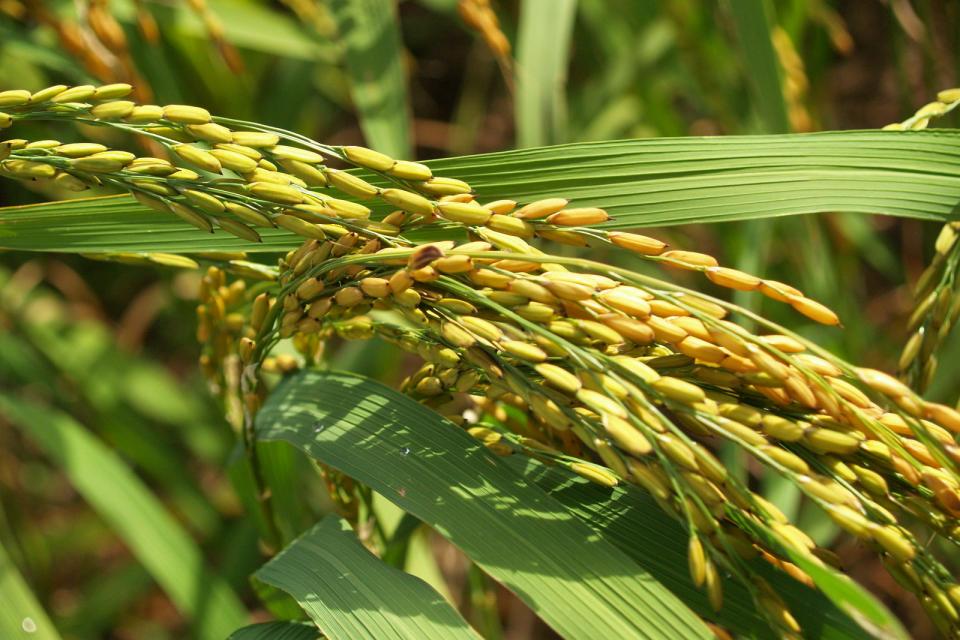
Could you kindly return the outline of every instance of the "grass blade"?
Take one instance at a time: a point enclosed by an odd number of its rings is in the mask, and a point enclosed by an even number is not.
[[[565,90],[567,71],[577,0],[525,0],[521,3],[517,41],[516,94],[515,113],[518,147],[536,147],[565,141],[566,101]]]
[[[337,516],[328,516],[287,547],[255,573],[255,577],[287,592],[296,599],[324,634],[332,639],[369,640],[436,638],[479,640],[479,636],[443,598],[423,581],[384,563],[362,546],[348,523]]]
[[[179,610],[193,621],[195,637],[219,640],[244,623],[247,617],[243,606],[228,584],[206,567],[201,552],[189,536],[123,462],[69,416],[5,394],[0,394],[0,414],[18,426],[61,466],[75,488],[110,525],[147,569]]]
[[[0,637],[11,638],[29,637],[38,640],[59,640],[60,636],[53,624],[4,548],[0,545],[0,608]]]
[[[270,622],[251,625],[239,629],[229,636],[229,640],[319,640],[321,637],[314,624],[294,622]]]
[[[344,47],[344,59],[354,101],[365,138],[369,147],[398,158],[412,157],[411,148],[410,113],[405,75],[402,65],[404,55],[396,6],[393,0],[335,0],[330,3]]]
[[[577,200],[578,205],[605,207],[615,218],[604,226],[615,228],[726,221],[828,211],[845,211],[937,219],[950,216],[960,195],[960,160],[955,154],[960,132],[938,130],[925,136],[907,135],[890,136],[888,132],[838,132],[760,136],[649,139],[575,144],[511,151],[436,161],[430,164],[438,174],[467,179],[484,198],[495,199],[511,195],[521,201],[560,194]]]
[[[686,571],[687,535],[677,521],[667,518],[649,495],[633,488],[617,488],[610,492],[581,479],[532,461],[516,458],[509,461],[510,465],[562,503],[570,512],[593,528],[641,565],[700,614],[714,619],[738,636],[765,637],[772,633],[759,615],[749,595],[741,585],[729,580],[724,583],[724,608],[717,614],[713,614],[702,592],[693,586]],[[752,561],[751,567],[764,577],[787,602],[804,631],[804,636],[824,640],[856,639],[864,637],[864,630],[855,622],[863,616],[845,613],[822,594],[772,569],[763,561]],[[888,618],[881,622],[890,629],[899,630],[899,623],[887,612]]]
[[[782,89],[782,82],[778,58],[771,39],[770,7],[768,0],[734,0],[730,6],[738,34],[743,63],[754,97],[753,102],[761,119],[765,133],[785,133],[790,130],[790,126]]]
[[[371,380],[345,373],[306,371],[289,379],[274,392],[258,416],[257,427],[260,439],[287,441],[365,484],[450,539],[487,572],[532,606],[540,617],[566,638],[631,637],[709,638],[711,633],[683,603],[628,557],[567,512],[561,504],[521,478],[461,430],[454,429],[442,417],[397,392]],[[515,517],[503,519],[504,510],[510,510]]]
[[[914,132],[857,131],[761,136],[730,136],[714,138],[672,138],[583,143],[501,152],[440,160],[429,163],[438,174],[469,180],[484,201],[509,197],[522,202],[559,195],[576,200],[576,206],[604,206],[613,217],[606,228],[632,228],[753,219],[833,211],[881,214],[941,221],[953,219],[960,196],[960,130],[931,130]],[[0,209],[0,248],[60,252],[245,250],[274,252],[300,245],[300,238],[282,230],[265,229],[262,243],[254,245],[226,234],[202,234],[175,218],[154,212],[124,196],[102,199],[86,199]]]

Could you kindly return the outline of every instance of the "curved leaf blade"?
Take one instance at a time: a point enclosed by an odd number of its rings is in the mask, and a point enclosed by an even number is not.
[[[510,198],[523,202],[559,195],[576,200],[577,206],[598,206],[607,209],[613,218],[602,226],[615,229],[740,220],[835,211],[880,214],[940,221],[956,219],[960,193],[960,130],[928,130],[912,132],[855,131],[761,136],[728,136],[712,138],[671,138],[582,143],[518,150],[430,161],[430,165],[438,174],[468,180],[483,200]],[[126,196],[60,202],[0,209],[0,249],[77,252],[142,251],[186,252],[224,250],[275,252],[298,246],[301,238],[283,230],[265,229],[260,244],[246,242],[224,233],[203,234],[173,217],[154,212]]]
[[[313,624],[296,622],[279,621],[250,625],[237,630],[229,636],[228,640],[320,640],[321,636],[319,632]]]
[[[713,613],[702,591],[693,586],[686,569],[687,535],[679,523],[667,517],[648,494],[629,487],[607,491],[582,479],[533,461],[518,458],[508,461],[523,477],[539,486],[565,505],[569,511],[596,530],[649,571],[697,612],[718,622],[739,636],[766,637],[772,632],[759,615],[748,593],[740,584],[730,580],[724,581],[724,605],[720,612]],[[883,628],[886,634],[878,632],[877,637],[905,637],[896,618],[882,607],[878,617],[872,622],[854,606],[846,613],[825,595],[794,580],[782,572],[773,570],[766,562],[754,560],[750,566],[767,580],[783,598],[802,627],[804,636],[821,640],[856,640],[865,636],[859,621],[865,622],[874,631]],[[842,602],[855,601],[861,606],[866,593],[857,585],[842,585],[853,598],[841,598]],[[872,613],[877,604],[875,600],[863,607]],[[816,575],[818,582],[831,581],[828,576]]]
[[[337,23],[344,50],[344,59],[353,99],[367,144],[378,151],[400,158],[411,157],[410,111],[403,62],[403,50],[397,8],[394,0],[334,0],[331,4],[332,14]]]
[[[262,622],[243,627],[233,632],[227,640],[320,640],[320,633],[315,626],[307,622],[287,622]]]
[[[770,15],[773,9],[767,0],[742,0],[729,5],[736,28],[743,62],[753,94],[753,105],[758,112],[765,131],[783,133],[791,130],[783,92],[780,65],[771,37]]]
[[[520,11],[517,44],[515,120],[517,125],[517,147],[541,146],[565,140],[566,100],[565,88],[570,49],[577,4],[576,0],[522,0]]]
[[[0,545],[0,608],[0,637],[7,638],[29,637],[36,640],[59,640],[60,636],[53,624],[2,545]]]
[[[383,562],[362,546],[348,523],[337,516],[328,516],[289,545],[254,574],[256,578],[285,591],[294,597],[326,636],[334,640],[376,640],[434,638],[476,640],[480,638],[460,615],[439,594],[423,581]]]
[[[712,634],[688,608],[633,561],[570,514],[556,500],[526,482],[464,432],[454,428],[440,416],[384,385],[355,375],[336,372],[305,371],[290,378],[274,391],[256,419],[259,439],[288,441],[318,460],[348,474],[427,523],[458,546],[489,574],[513,591],[561,635],[568,638],[629,637],[709,638]]]
[[[960,157],[956,153],[960,131],[933,130],[926,136],[893,132],[859,131],[776,135],[654,139],[570,144],[433,161],[430,166],[439,174],[465,179],[486,199],[512,198],[523,201],[559,194],[577,201],[577,205],[606,207],[614,219],[602,226],[616,228],[727,221],[831,211],[874,213],[930,219],[952,219],[960,196]]]
[[[0,394],[0,415],[18,426],[61,466],[75,488],[111,526],[184,615],[193,619],[195,637],[219,640],[246,622],[247,615],[243,606],[228,584],[206,566],[201,552],[189,536],[126,465],[116,455],[67,415],[6,394]]]

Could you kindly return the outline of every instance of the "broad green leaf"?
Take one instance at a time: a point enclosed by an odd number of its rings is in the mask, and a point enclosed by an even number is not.
[[[604,206],[614,218],[603,226],[618,229],[739,220],[832,211],[884,214],[940,221],[953,218],[960,195],[960,130],[930,130],[914,132],[857,131],[786,135],[648,139],[585,143],[510,151],[433,161],[429,164],[438,174],[469,180],[482,200],[510,198],[523,202],[560,195],[574,199],[577,206]],[[265,229],[263,243],[254,245],[223,233],[204,234],[172,217],[146,209],[127,196],[100,199],[88,199],[0,209],[0,248],[62,252],[155,251],[185,252],[211,250],[280,251],[299,245],[301,238],[279,230]]]
[[[765,637],[770,634],[743,585],[731,580],[724,581],[724,605],[719,613],[713,613],[703,593],[694,587],[689,578],[686,559],[687,535],[679,523],[668,517],[649,495],[632,487],[615,489],[611,492],[555,468],[516,457],[508,463],[529,480],[563,503],[567,509],[621,549],[700,614],[714,620],[735,633],[755,637]],[[822,594],[773,569],[763,561],[755,560],[749,566],[764,577],[787,602],[804,631],[804,637],[826,640],[855,639],[864,637],[864,629],[855,622],[865,617],[855,613],[846,614]],[[886,637],[896,637],[900,624],[885,610],[882,624],[892,633]],[[858,585],[843,585],[851,595],[863,591]],[[866,604],[867,610],[876,608],[876,602]]]
[[[432,411],[375,381],[344,373],[305,371],[286,380],[271,396],[256,420],[259,439],[288,441],[317,459],[364,483],[445,536],[487,572],[532,607],[538,615],[565,638],[632,637],[657,638],[707,638],[712,634],[694,614],[645,570],[571,514],[558,501],[525,481],[468,435]]]
[[[331,5],[343,46],[343,59],[362,130],[369,146],[383,153],[400,158],[411,157],[410,111],[403,62],[404,55],[395,0],[334,0]]]
[[[59,640],[60,636],[53,624],[4,548],[0,544],[0,604],[0,638],[31,638],[37,640]]]
[[[293,622],[270,622],[251,625],[239,629],[230,635],[228,640],[319,640],[321,636],[313,624]]]
[[[646,139],[574,144],[502,152],[434,161],[430,164],[436,173],[468,180],[484,200],[512,197],[522,202],[555,194],[573,199],[578,206],[604,206],[614,218],[605,228],[624,228],[738,220],[827,211],[847,211],[935,219],[951,217],[960,198],[960,131],[936,130],[923,135],[895,132],[860,131],[803,134]]]
[[[567,141],[564,131],[566,118],[566,96],[565,87],[577,0],[523,0],[520,9],[517,43],[515,117],[517,132],[517,147],[532,147]]]
[[[48,456],[59,464],[76,489],[108,523],[150,573],[180,611],[193,621],[195,637],[220,640],[246,621],[247,615],[242,604],[226,582],[206,566],[200,549],[129,468],[115,455],[69,416],[4,393],[0,395],[0,414],[23,430]]]
[[[255,573],[256,578],[283,590],[293,596],[325,635],[333,640],[372,640],[436,638],[479,640],[478,636],[454,608],[425,582],[383,562],[364,548],[347,522],[336,516],[328,516],[292,543]]]
[[[782,89],[780,67],[771,38],[770,6],[768,0],[737,0],[729,4],[736,26],[740,47],[742,63],[754,96],[753,104],[761,117],[764,131],[770,133],[787,133],[790,127]]]

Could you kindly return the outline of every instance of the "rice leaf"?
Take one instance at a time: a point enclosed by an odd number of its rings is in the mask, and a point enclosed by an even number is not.
[[[719,613],[713,613],[704,594],[693,586],[686,569],[687,536],[678,522],[667,518],[649,495],[633,487],[619,488],[609,491],[582,479],[527,459],[510,459],[509,464],[529,480],[563,503],[568,510],[633,558],[699,614],[715,619],[726,628],[746,637],[767,637],[771,632],[758,613],[749,595],[741,585],[729,579],[724,584],[724,607]],[[784,599],[799,622],[805,637],[823,640],[856,639],[864,637],[864,628],[856,621],[865,622],[865,617],[852,609],[845,611],[820,592],[810,588],[771,568],[764,561],[754,560],[749,567],[765,578]],[[878,611],[873,631],[886,627],[876,637],[904,637],[897,621],[888,611]],[[857,585],[844,584],[839,592],[856,600],[865,592]],[[867,610],[875,611],[878,603],[859,600]]]
[[[243,605],[226,582],[206,566],[201,550],[136,476],[116,455],[67,415],[4,393],[0,397],[0,414],[23,430],[25,434],[40,446],[48,456],[59,464],[75,488],[107,522],[151,574],[181,613],[193,620],[194,637],[220,640],[246,621],[247,615]]]
[[[853,131],[787,135],[649,139],[583,143],[517,150],[432,161],[429,165],[440,175],[468,180],[483,200],[510,198],[523,202],[559,195],[576,200],[577,206],[604,206],[614,218],[602,226],[617,229],[754,219],[834,211],[880,214],[941,221],[955,218],[960,195],[960,130],[930,130],[910,132]],[[300,245],[300,238],[284,230],[264,229],[262,244],[252,244],[224,233],[204,234],[172,217],[147,209],[126,196],[75,200],[0,209],[0,248],[64,252],[244,250],[274,252]]]
[[[516,86],[515,117],[517,129],[517,146],[532,147],[565,141],[566,101],[565,87],[577,0],[525,0],[521,3],[517,41]]]
[[[785,133],[790,130],[790,126],[783,94],[781,74],[776,52],[771,41],[771,8],[768,0],[741,0],[729,3],[736,27],[741,53],[742,62],[754,96],[753,103],[761,118],[764,131],[771,133]]]
[[[454,608],[425,582],[383,562],[364,548],[347,522],[336,516],[328,516],[298,538],[255,573],[256,578],[283,590],[293,596],[325,635],[332,639],[361,640],[440,638],[479,640],[478,636]]]
[[[47,614],[37,600],[26,581],[1,544],[0,546],[0,610],[0,637],[7,638],[29,637],[36,640],[59,640],[60,636]]]
[[[712,634],[688,608],[632,560],[567,512],[560,503],[526,482],[466,434],[435,413],[380,383],[355,375],[336,372],[305,371],[289,378],[274,391],[256,419],[259,439],[288,441],[318,460],[344,472],[426,522],[460,548],[485,571],[534,608],[539,616],[565,638],[628,637],[657,638],[709,638]]]
[[[331,7],[344,46],[343,59],[361,126],[368,146],[386,154],[401,158],[411,157],[410,109],[407,94],[406,80],[403,68],[403,50],[396,5],[393,0],[333,0]]]
[[[229,636],[229,640],[319,640],[322,636],[313,624],[296,622],[269,622],[250,625],[237,630]]]

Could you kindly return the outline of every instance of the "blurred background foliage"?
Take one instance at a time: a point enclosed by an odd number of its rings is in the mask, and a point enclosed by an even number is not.
[[[716,3],[691,0],[277,0],[0,0],[0,88],[38,89],[51,84],[131,82],[141,102],[196,104],[224,116],[259,120],[335,144],[365,144],[397,156],[421,159],[528,146],[613,138],[768,133],[880,127],[909,115],[940,89],[956,85],[960,59],[960,4],[947,0],[732,0]],[[0,542],[65,638],[172,638],[199,633],[149,553],[150,536],[170,531],[260,619],[268,616],[247,578],[263,561],[255,519],[249,516],[250,482],[236,459],[235,438],[197,373],[192,314],[199,275],[89,261],[76,256],[0,253],[0,392],[21,398],[65,430],[89,433],[95,455],[137,475],[152,508],[168,515],[155,531],[116,527],[125,516],[104,503],[112,488],[83,480],[84,469],[59,455],[57,443],[0,414]],[[655,229],[657,235],[767,278],[789,281],[839,312],[846,330],[802,325],[787,309],[752,298],[738,299],[853,361],[893,371],[913,304],[909,289],[929,259],[938,226],[920,221],[844,214]],[[429,581],[489,638],[552,637],[545,627],[447,543],[423,530],[394,561]],[[288,494],[276,497],[288,541],[330,508],[311,467],[279,448],[275,452]],[[933,634],[922,615],[866,552],[844,542],[837,550],[854,576],[885,600],[919,638]],[[409,371],[402,357],[380,343],[331,344],[333,363],[395,384]],[[777,478],[756,478],[768,496],[823,544],[836,536],[831,524]],[[960,337],[947,342],[929,397],[954,403],[960,374]],[[96,139],[120,148],[134,143],[106,130],[70,131],[36,123],[16,134],[33,139]],[[69,196],[7,181],[0,184],[0,203],[8,206]],[[384,521],[409,526],[387,503],[376,502]],[[726,462],[744,474],[752,472],[733,454]],[[956,126],[951,116],[937,126]]]

